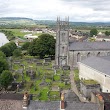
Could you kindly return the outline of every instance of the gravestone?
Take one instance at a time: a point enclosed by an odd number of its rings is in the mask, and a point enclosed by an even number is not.
[[[44,66],[48,66],[50,64],[46,62],[47,63],[43,63]]]
[[[20,64],[20,62],[18,61],[16,61],[12,63],[16,64]]]
[[[57,65],[53,65],[53,69],[57,69],[56,70],[61,68]]]
[[[51,62],[51,58],[45,58],[44,61],[44,63],[49,62]]]
[[[52,86],[52,91],[59,91],[59,86]]]
[[[36,65],[37,66],[41,66],[44,65],[40,62],[37,62]]]
[[[62,66],[62,70],[70,70],[70,66],[66,65],[64,66]]]

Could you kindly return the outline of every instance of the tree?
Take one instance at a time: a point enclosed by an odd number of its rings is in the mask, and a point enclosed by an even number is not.
[[[40,35],[37,39],[33,40],[33,43],[32,41],[29,47],[29,54],[34,56],[39,55],[40,57],[41,58],[42,58],[46,55],[54,55],[55,53],[55,40],[53,36],[48,34],[44,34]]]
[[[98,32],[97,29],[93,28],[95,29],[91,29],[90,32],[90,37],[93,37],[95,35],[96,36]]]
[[[6,59],[2,57],[0,57],[0,74],[1,74],[3,70],[8,70],[9,68],[9,67],[8,63]]]
[[[6,90],[8,86],[12,83],[13,79],[13,77],[10,71],[6,70],[4,70],[0,76],[0,83],[1,87],[5,89]]]
[[[1,51],[5,53],[4,54],[6,55],[6,57],[12,56],[13,52],[17,47],[15,43],[14,42],[10,42],[4,45],[0,48]]]
[[[105,35],[108,36],[110,35],[110,31],[105,31]]]
[[[13,53],[13,56],[17,57],[21,56],[21,50],[19,49],[15,49]]]
[[[6,58],[5,54],[1,51],[0,52],[0,58],[5,58],[6,60]]]
[[[30,43],[31,42],[26,42],[22,45],[21,49],[24,50],[28,50]]]

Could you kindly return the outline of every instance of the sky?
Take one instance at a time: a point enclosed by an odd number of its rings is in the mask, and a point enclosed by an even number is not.
[[[56,19],[59,15],[63,20],[64,18],[69,16],[70,21],[77,22],[110,22],[110,0],[0,0],[0,17],[24,17],[31,18],[35,20],[56,20]]]

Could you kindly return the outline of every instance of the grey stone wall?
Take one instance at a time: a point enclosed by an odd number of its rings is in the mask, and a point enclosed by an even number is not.
[[[81,62],[79,61],[86,59],[87,57],[94,56],[105,56],[110,55],[110,50],[98,50],[96,51],[92,50],[90,51],[69,51],[69,59],[70,57],[69,61],[69,65],[72,67],[77,67],[77,65],[78,67],[77,62]]]

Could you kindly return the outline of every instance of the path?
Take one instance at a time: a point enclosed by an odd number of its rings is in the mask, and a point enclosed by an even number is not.
[[[71,88],[73,92],[74,90],[74,92],[79,98],[81,102],[87,102],[89,101],[85,100],[85,97],[82,96],[79,92],[76,86],[74,79],[74,71],[72,70],[70,70],[70,76]]]

